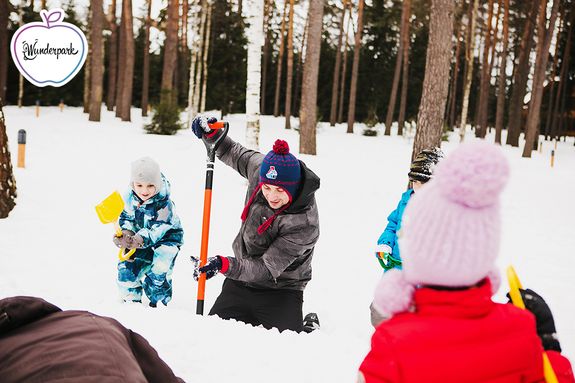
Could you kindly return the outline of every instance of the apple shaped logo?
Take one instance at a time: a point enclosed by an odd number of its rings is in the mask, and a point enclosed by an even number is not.
[[[54,9],[49,12],[45,10],[40,11],[43,22],[34,22],[23,25],[16,31],[11,41],[11,54],[16,66],[24,77],[33,84],[40,87],[48,86],[60,87],[72,80],[82,67],[86,59],[87,53],[87,41],[83,32],[73,24],[61,21],[65,13],[60,9]]]

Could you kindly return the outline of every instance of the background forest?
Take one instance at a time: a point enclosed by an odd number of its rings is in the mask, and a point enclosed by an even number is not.
[[[467,50],[473,48],[473,61],[467,113],[471,125],[495,127],[500,93],[504,103],[503,126],[523,113],[531,94],[537,55],[537,13],[544,9],[549,18],[556,13],[546,68],[541,113],[543,131],[548,134],[572,130],[575,89],[573,79],[575,72],[572,0],[543,1],[491,0],[453,1],[452,55],[448,97],[445,110],[446,124],[451,128],[459,124],[464,96],[464,88],[470,60],[466,60]],[[355,119],[372,125],[377,122],[416,121],[422,92],[429,32],[430,0],[391,1],[373,0],[361,5],[363,9],[360,45],[353,44],[358,27],[358,1],[341,0],[324,2],[317,96],[317,116],[320,121],[346,121],[348,116],[351,78],[355,50],[359,49],[355,110]],[[133,33],[133,86],[127,97],[130,104],[136,107],[159,104],[165,63],[164,56],[170,41],[175,39],[177,60],[173,60],[172,79],[174,96],[180,109],[188,106],[190,61],[203,62],[208,67],[197,76],[205,90],[199,109],[221,110],[223,114],[245,112],[247,56],[246,13],[242,0],[187,1],[128,2]],[[265,0],[261,77],[261,114],[298,116],[309,4],[305,1],[288,0],[284,2]],[[53,4],[49,1],[2,1],[0,27],[7,26],[0,35],[0,96],[5,104],[40,105],[58,105],[62,100],[66,105],[79,106],[88,102],[90,64],[86,65],[75,79],[62,88],[38,88],[25,81],[20,86],[18,72],[9,57],[6,44],[20,24],[40,20],[39,9]],[[89,37],[94,24],[94,9],[98,3],[107,11],[100,14],[103,43],[103,100],[110,111],[114,107],[117,82],[117,56],[118,32],[122,27],[122,1],[81,2],[68,0],[61,4],[67,15],[66,21],[78,25]],[[175,15],[177,26],[170,31],[169,13],[172,6],[177,7]],[[473,47],[469,46],[469,24],[473,24]],[[198,26],[203,27],[203,41],[197,42]],[[152,5],[157,12],[153,17],[147,14]],[[402,44],[401,37],[404,30],[408,33]],[[404,14],[408,27],[401,21]],[[390,101],[396,105],[391,112]]]

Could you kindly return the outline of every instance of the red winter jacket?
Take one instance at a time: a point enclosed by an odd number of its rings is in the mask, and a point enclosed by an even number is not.
[[[491,299],[491,287],[488,281],[477,287],[463,290],[440,290],[425,288],[416,290],[414,298],[416,312],[399,314],[378,326],[372,338],[371,350],[359,368],[367,383],[383,382],[450,383],[490,382],[495,383],[544,382],[541,341],[537,335],[534,317],[528,311],[519,309],[509,304],[496,304]],[[558,353],[549,353],[560,382],[573,382],[573,375],[569,361]]]

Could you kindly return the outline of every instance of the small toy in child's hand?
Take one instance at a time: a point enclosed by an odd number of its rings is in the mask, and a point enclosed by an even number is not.
[[[378,260],[382,268],[386,271],[397,267],[402,265],[402,262],[394,257],[389,253],[380,251],[376,251],[376,257]]]

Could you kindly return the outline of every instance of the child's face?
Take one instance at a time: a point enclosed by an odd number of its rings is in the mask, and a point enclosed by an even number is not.
[[[148,200],[156,194],[156,187],[152,184],[136,182],[133,183],[133,188],[138,197],[144,201]]]
[[[425,184],[419,181],[413,180],[412,183],[412,189],[416,192]]]
[[[262,184],[262,192],[269,205],[273,209],[278,209],[285,205],[289,202],[289,196],[287,192],[282,188],[274,185],[266,184]]]

